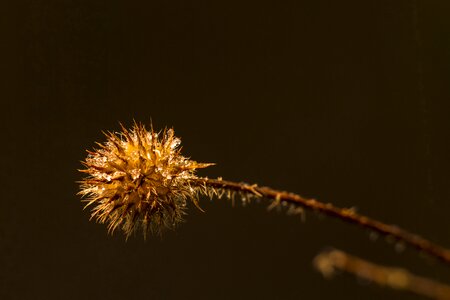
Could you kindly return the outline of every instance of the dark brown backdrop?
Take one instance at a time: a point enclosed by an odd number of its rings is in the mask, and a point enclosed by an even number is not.
[[[449,1],[374,1],[25,1],[0,4],[2,36],[1,125],[0,288],[2,299],[414,299],[410,295],[382,289],[342,276],[327,282],[310,265],[315,253],[331,245],[376,262],[407,267],[415,272],[450,283],[449,269],[410,250],[400,253],[382,239],[373,242],[367,232],[331,219],[308,214],[304,224],[299,218],[266,211],[266,204],[232,208],[226,201],[201,200],[206,214],[191,208],[186,222],[178,230],[144,242],[140,236],[125,242],[122,235],[107,236],[105,227],[88,221],[90,212],[82,210],[75,181],[82,177],[77,171],[87,149],[103,139],[101,130],[118,130],[119,120],[130,126],[133,119],[148,122],[152,117],[155,127],[172,126],[183,140],[184,154],[196,160],[218,163],[200,175],[216,176],[288,190],[342,206],[358,208],[360,212],[409,229],[450,247],[448,212],[450,208],[449,104],[450,28]]]

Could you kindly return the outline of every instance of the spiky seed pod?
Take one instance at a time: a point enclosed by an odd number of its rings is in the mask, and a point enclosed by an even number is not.
[[[143,125],[135,123],[132,129],[128,130],[122,126],[122,133],[105,133],[107,140],[104,144],[96,143],[100,147],[92,152],[88,150],[88,156],[83,163],[87,169],[79,170],[89,175],[80,182],[80,190],[79,194],[83,195],[87,203],[86,207],[93,205],[91,217],[102,223],[108,223],[108,231],[113,232],[118,228],[122,229],[128,238],[135,230],[142,229],[145,238],[148,232],[160,233],[164,228],[173,228],[181,221],[184,214],[187,200],[191,199],[197,206],[197,197],[198,191],[190,185],[190,181],[197,178],[195,174],[196,169],[206,167],[212,164],[194,162],[180,154],[180,139],[175,137],[172,129],[165,130],[159,134],[152,130],[148,131]]]

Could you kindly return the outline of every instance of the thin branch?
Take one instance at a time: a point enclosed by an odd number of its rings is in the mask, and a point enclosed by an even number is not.
[[[450,250],[447,249],[420,236],[409,232],[394,225],[390,225],[357,213],[353,209],[340,208],[328,203],[320,202],[314,199],[307,199],[295,194],[283,191],[279,191],[268,187],[260,187],[243,183],[232,182],[218,179],[199,178],[192,180],[192,183],[201,186],[250,194],[260,197],[262,196],[277,202],[285,202],[297,205],[303,208],[325,214],[355,225],[369,229],[382,235],[391,237],[401,242],[440,260],[450,266]]]
[[[332,277],[337,269],[375,283],[383,287],[389,287],[393,289],[407,291],[434,299],[450,299],[450,286],[424,277],[417,276],[406,270],[401,268],[381,266],[351,255],[339,250],[324,251],[315,257],[313,264],[326,278]]]

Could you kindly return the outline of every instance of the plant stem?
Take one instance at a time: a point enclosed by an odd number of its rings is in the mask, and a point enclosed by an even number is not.
[[[340,208],[328,203],[320,202],[314,199],[307,199],[293,193],[277,190],[267,187],[260,187],[243,183],[240,183],[218,179],[199,178],[192,181],[193,184],[210,188],[226,190],[248,194],[269,199],[278,202],[284,202],[296,205],[302,208],[318,212],[373,231],[385,236],[394,238],[396,240],[412,247],[444,262],[450,266],[450,250],[432,242],[416,234],[409,232],[394,225],[390,225],[357,213],[353,209]]]
[[[358,277],[375,283],[383,287],[389,287],[393,289],[407,291],[434,299],[442,299],[450,300],[450,286],[430,279],[413,274],[407,270],[401,268],[384,266],[376,264],[346,253],[339,250],[333,249],[320,253],[314,260],[314,266],[321,272],[324,277],[329,278],[338,270],[354,275]]]

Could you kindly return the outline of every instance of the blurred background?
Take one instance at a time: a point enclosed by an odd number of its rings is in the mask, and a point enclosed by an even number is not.
[[[183,154],[197,161],[218,163],[213,167],[200,171],[200,175],[271,186],[345,207],[354,207],[361,213],[403,227],[449,247],[450,175],[449,115],[450,41],[450,1],[66,1],[38,0],[0,3],[1,65],[1,142],[0,263],[0,298],[7,299],[421,299],[412,295],[381,288],[346,275],[327,281],[312,268],[312,260],[319,251],[333,246],[378,263],[409,268],[412,272],[450,283],[450,268],[411,250],[397,251],[398,247],[362,229],[309,212],[304,223],[300,217],[267,210],[268,202],[232,207],[230,201],[201,199],[204,214],[191,206],[185,222],[175,231],[144,241],[140,234],[126,241],[120,231],[110,237],[105,226],[89,221],[89,211],[83,211],[76,181],[82,178],[80,162],[97,141],[104,141],[101,130],[119,130],[119,121],[130,127],[134,120],[153,123],[157,129],[172,125],[183,142]]]

